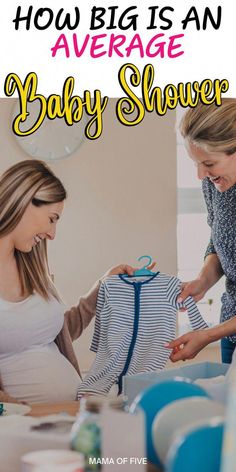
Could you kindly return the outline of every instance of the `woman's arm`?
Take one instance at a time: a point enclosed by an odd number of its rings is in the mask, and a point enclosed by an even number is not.
[[[210,240],[205,253],[204,265],[197,278],[194,280],[183,284],[182,288],[183,288],[182,292],[179,297],[180,298],[180,302],[185,300],[185,298],[189,295],[193,297],[196,302],[203,298],[205,294],[220,278],[223,274],[223,271],[213,243],[212,234]],[[214,186],[207,177],[202,180],[202,188],[205,201],[207,208],[207,222],[211,229],[213,225],[214,221]]]
[[[218,282],[218,280],[222,277],[223,273],[222,267],[218,257],[217,254],[213,253],[206,256],[203,267],[200,273],[199,274],[198,278],[203,281],[207,290],[209,289]]]
[[[196,302],[202,299],[207,291],[222,277],[223,271],[217,254],[213,253],[208,255],[205,259],[203,267],[198,276],[195,280],[189,282],[183,283],[182,290],[181,294],[179,295],[178,302],[184,301],[188,296],[192,296]]]
[[[185,360],[194,358],[202,349],[212,342],[216,341],[224,337],[232,335],[236,333],[236,316],[218,325],[208,329],[191,332],[189,332],[169,343],[165,347],[173,350],[169,358],[174,362],[181,360]]]
[[[84,329],[88,326],[90,322],[96,313],[96,306],[98,293],[101,282],[104,278],[112,275],[116,275],[126,273],[131,276],[136,269],[128,265],[123,264],[112,268],[107,271],[101,279],[97,281],[90,291],[85,295],[80,298],[78,305],[73,307],[65,313],[65,321],[68,327],[69,331],[72,341],[76,340],[82,333]]]
[[[95,315],[96,311],[96,306],[98,293],[101,281],[102,280],[98,280],[87,294],[81,297],[77,306],[73,306],[70,310],[66,311],[64,316],[66,325],[67,325],[72,341],[76,340],[82,333],[84,329],[88,326],[90,322]]]

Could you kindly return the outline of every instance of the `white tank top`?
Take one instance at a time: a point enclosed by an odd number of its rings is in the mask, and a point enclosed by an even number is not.
[[[41,296],[35,293],[24,300],[19,302],[11,302],[0,299],[0,373],[3,385],[8,394],[20,400],[30,402],[52,402],[69,401],[75,399],[79,381],[79,375],[69,361],[59,351],[54,341],[63,326],[65,306],[52,297],[49,301],[44,300]]]

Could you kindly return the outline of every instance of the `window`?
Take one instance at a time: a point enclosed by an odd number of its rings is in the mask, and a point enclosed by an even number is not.
[[[205,204],[201,189],[201,182],[198,180],[195,166],[189,158],[185,149],[183,139],[177,130],[177,186],[178,204],[177,227],[177,243],[178,265],[178,277],[183,281],[188,281],[194,279],[199,272],[202,266],[205,252],[210,236],[210,229],[207,223],[207,213]],[[200,310],[204,318],[209,325],[217,324],[219,321],[221,305],[220,299],[224,289],[224,277],[216,285],[209,290],[204,298],[198,304]],[[179,313],[179,328],[180,334],[189,330],[190,327],[186,313]],[[181,118],[185,110],[182,108],[177,108],[177,129]]]

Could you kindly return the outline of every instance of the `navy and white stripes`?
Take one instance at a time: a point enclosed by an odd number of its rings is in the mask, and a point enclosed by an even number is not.
[[[101,285],[98,297],[94,333],[91,345],[91,350],[97,353],[96,358],[89,372],[79,387],[78,397],[85,393],[108,393],[114,383],[118,383],[121,392],[122,376],[126,374],[130,375],[142,372],[159,370],[164,368],[171,352],[163,346],[176,336],[176,315],[179,308],[186,306],[191,325],[193,329],[207,328],[207,324],[203,320],[192,298],[188,297],[184,304],[177,303],[177,298],[180,292],[181,282],[175,277],[158,273],[151,277],[135,278],[123,276],[112,276],[104,280]]]

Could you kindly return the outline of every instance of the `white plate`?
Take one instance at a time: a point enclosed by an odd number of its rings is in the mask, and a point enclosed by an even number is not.
[[[0,418],[5,416],[14,415],[25,415],[31,411],[31,407],[27,405],[11,403],[4,403],[0,402],[0,405],[3,405],[5,410],[1,416],[0,414]]]

